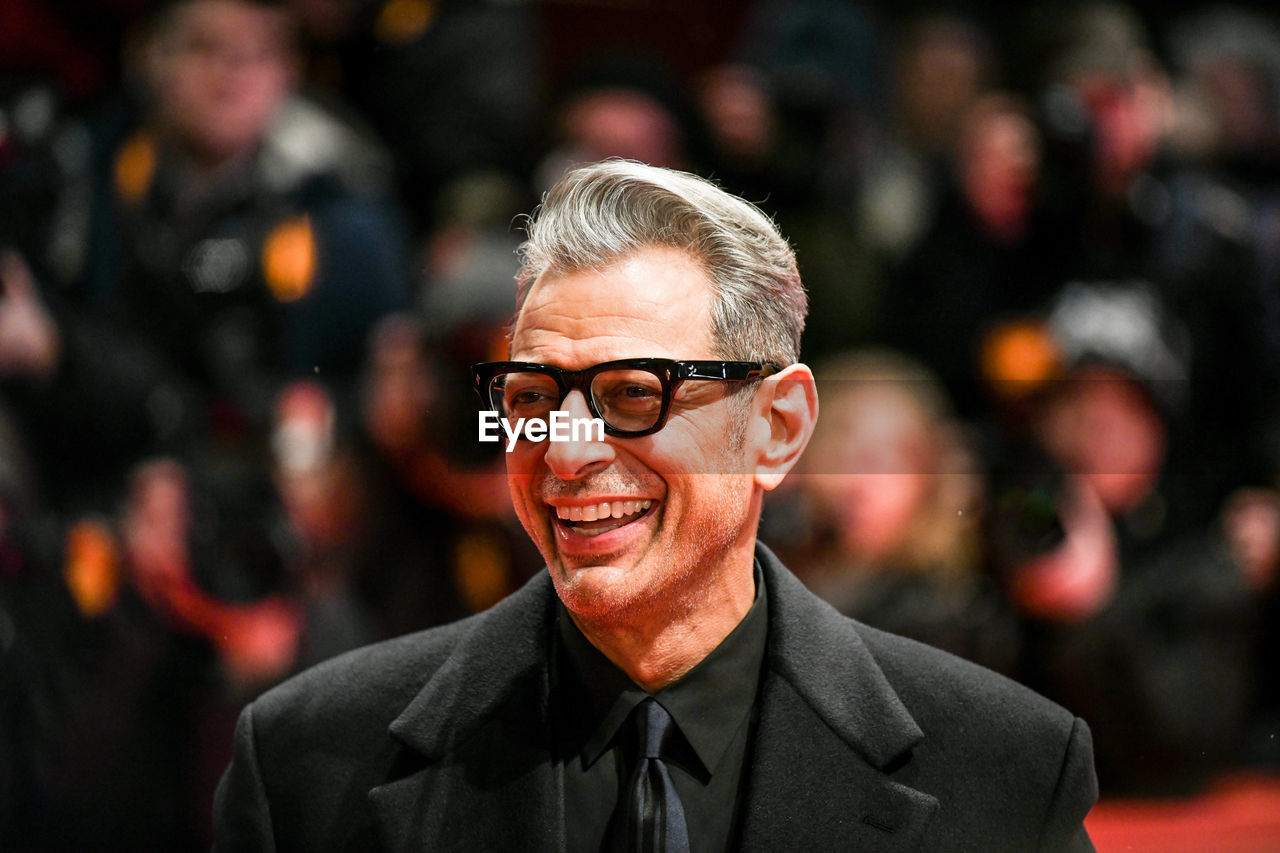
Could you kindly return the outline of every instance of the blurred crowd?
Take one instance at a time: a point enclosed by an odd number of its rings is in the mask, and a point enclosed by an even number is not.
[[[340,651],[484,610],[542,568],[510,508],[500,448],[477,442],[467,364],[504,356],[520,218],[568,166],[615,155],[695,171],[760,205],[794,243],[811,301],[804,356],[818,374],[822,416],[801,470],[767,500],[761,535],[810,586],[846,614],[947,649],[1020,679],[1084,717],[1092,727],[1103,796],[1189,794],[1230,767],[1280,768],[1280,490],[1280,19],[1255,6],[1028,4],[1019,14],[839,0],[656,3],[573,0],[8,0],[0,10],[0,848],[208,848],[208,809],[242,703],[290,674]]]

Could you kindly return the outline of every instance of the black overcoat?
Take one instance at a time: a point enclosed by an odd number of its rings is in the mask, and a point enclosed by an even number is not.
[[[1081,822],[1097,796],[1090,737],[1086,723],[1022,686],[933,648],[878,631],[842,616],[809,592],[764,546],[757,547],[769,601],[768,643],[758,698],[758,723],[744,771],[746,785],[736,847],[744,851],[953,850],[991,851],[1092,850]],[[244,710],[237,728],[234,759],[218,789],[215,818],[218,850],[559,851],[565,842],[562,783],[553,754],[549,661],[557,599],[546,571],[493,608],[466,620],[361,649],[311,669],[262,696]]]

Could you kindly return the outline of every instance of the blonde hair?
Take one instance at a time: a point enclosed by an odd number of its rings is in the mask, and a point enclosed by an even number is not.
[[[823,408],[832,415],[841,409],[841,400],[851,404],[869,400],[872,393],[891,393],[907,403],[913,418],[908,429],[924,440],[926,457],[924,461],[930,480],[923,502],[885,561],[897,570],[930,575],[941,581],[956,582],[970,579],[978,561],[982,482],[975,460],[953,418],[948,399],[939,381],[921,364],[901,354],[885,350],[866,350],[842,356],[821,366],[817,372],[819,392],[827,401]],[[822,448],[841,438],[832,432],[838,420],[820,421],[803,470],[811,474],[824,473],[821,468],[832,465],[830,458],[822,459]]]

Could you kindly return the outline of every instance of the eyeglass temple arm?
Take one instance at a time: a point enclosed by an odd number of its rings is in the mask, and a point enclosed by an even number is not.
[[[728,380],[747,381],[767,376],[782,370],[779,366],[771,362],[754,363],[756,364],[715,362],[687,363],[677,376],[681,379]]]

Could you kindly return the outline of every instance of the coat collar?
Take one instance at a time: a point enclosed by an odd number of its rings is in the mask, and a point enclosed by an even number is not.
[[[511,692],[520,685],[547,679],[550,633],[553,627],[555,594],[548,572],[542,571],[516,592],[470,621],[469,630],[457,642],[451,655],[389,728],[392,735],[430,760],[441,758],[494,714],[510,697]]]
[[[855,849],[914,850],[939,806],[936,798],[903,782],[911,773],[911,751],[925,737],[861,638],[856,625],[810,593],[764,545],[756,547],[770,595],[770,631],[739,838],[741,850],[805,849],[810,851]]]
[[[448,658],[388,729],[392,737],[405,747],[393,762],[392,779],[368,792],[383,847],[388,850],[564,850],[563,785],[553,757],[554,744],[550,708],[550,676],[547,664],[555,597],[548,573],[543,572],[514,594],[458,627],[464,631]]]
[[[767,670],[787,680],[820,719],[877,769],[883,769],[922,739],[924,735],[895,692],[852,622],[808,591],[798,579],[786,569],[767,547],[757,544],[757,552],[770,593],[771,620]]]
[[[769,595],[769,640],[759,699],[757,733],[744,773],[748,775],[740,841],[743,849],[794,849],[807,832],[814,835],[813,850],[839,837],[842,849],[861,839],[878,849],[911,849],[937,807],[937,800],[891,778],[923,736],[851,622],[815,597],[763,546],[756,547]],[[517,592],[467,624],[452,653],[390,727],[391,736],[411,750],[399,761],[397,778],[369,792],[383,838],[390,849],[421,847],[424,840],[433,839],[432,849],[451,849],[445,840],[458,836],[457,849],[563,849],[563,786],[555,763],[548,664],[556,597],[548,573],[542,572]]]

